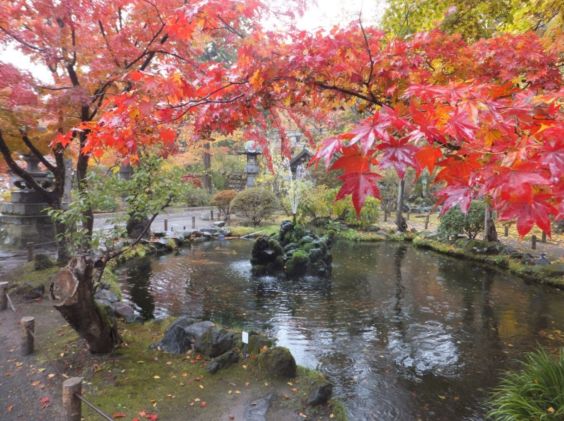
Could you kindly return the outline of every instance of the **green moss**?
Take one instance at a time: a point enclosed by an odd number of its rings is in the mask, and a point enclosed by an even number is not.
[[[10,273],[7,277],[8,282],[15,285],[20,285],[27,284],[33,287],[37,287],[43,285],[48,286],[53,275],[57,273],[60,269],[59,267],[53,267],[41,270],[35,270],[33,261],[26,263],[20,268]]]
[[[303,367],[298,366],[297,372],[297,376],[300,381],[301,386],[306,389],[307,393],[304,395],[308,395],[312,388],[320,383],[327,381],[326,377],[321,372]],[[329,401],[329,412],[333,415],[330,419],[340,421],[347,421],[348,419],[345,408],[342,402],[334,398]]]
[[[290,399],[278,402],[282,410],[307,412],[313,409],[303,407],[303,401],[307,395],[309,380],[321,375],[300,367],[292,386],[287,385],[285,380],[264,379],[260,374],[254,357],[211,375],[206,372],[207,361],[194,354],[176,355],[167,354],[149,349],[149,345],[159,340],[172,320],[161,322],[152,322],[141,325],[127,325],[121,329],[125,344],[112,355],[97,363],[96,371],[91,376],[87,376],[87,385],[84,391],[87,398],[107,413],[123,412],[127,419],[133,419],[142,410],[159,414],[159,419],[204,419],[221,419],[229,410],[238,393],[262,396],[266,387],[285,388]],[[344,412],[338,402],[332,401],[330,408],[336,420],[347,420],[341,416]],[[97,421],[97,415],[89,411],[84,411],[83,416],[88,420]],[[206,408],[199,408],[200,401],[208,402]],[[300,391],[294,394],[289,389],[294,387]]]
[[[258,227],[236,226],[230,226],[229,229],[231,236],[236,237],[241,237],[252,234],[256,233],[262,235],[270,236],[270,235],[278,233],[279,229],[279,225],[267,225]]]
[[[298,275],[305,274],[307,270],[307,267],[309,260],[307,251],[300,249],[296,249],[286,263],[286,266],[285,270],[288,275]]]
[[[387,239],[385,236],[380,233],[374,232],[367,232],[350,229],[339,231],[340,232],[333,231],[331,232],[335,232],[335,238],[348,241],[365,242],[374,242],[383,241]]]

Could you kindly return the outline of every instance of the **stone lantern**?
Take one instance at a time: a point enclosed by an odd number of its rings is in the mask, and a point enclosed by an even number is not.
[[[262,154],[262,151],[260,147],[258,147],[254,141],[249,141],[245,143],[245,150],[240,153],[246,155],[247,159],[247,162],[245,170],[247,178],[246,185],[247,188],[254,187],[256,184],[256,178],[259,172],[258,156]]]
[[[12,185],[17,189],[11,193],[11,202],[0,203],[0,227],[4,232],[4,244],[18,247],[22,247],[29,242],[41,243],[55,241],[55,228],[50,218],[45,212],[49,205],[43,201],[43,197],[18,176],[12,175]],[[40,186],[50,190],[53,186],[53,180],[49,173],[43,172],[38,168],[39,160],[34,155],[23,155],[19,157],[26,163],[26,170]]]

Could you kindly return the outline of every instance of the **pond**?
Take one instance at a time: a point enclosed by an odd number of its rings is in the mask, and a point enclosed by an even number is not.
[[[484,418],[483,402],[488,390],[497,383],[501,370],[515,367],[515,360],[539,344],[551,347],[561,346],[564,329],[564,292],[536,285],[528,285],[521,279],[466,261],[452,258],[398,243],[337,243],[333,250],[334,261],[332,278],[328,280],[307,277],[295,280],[272,277],[252,277],[249,259],[252,242],[241,240],[204,243],[182,250],[179,255],[144,260],[123,269],[122,279],[125,298],[139,306],[145,318],[187,314],[239,327],[265,330],[278,340],[278,344],[289,348],[299,364],[323,371],[335,384],[335,393],[344,402],[351,420],[475,420]]]

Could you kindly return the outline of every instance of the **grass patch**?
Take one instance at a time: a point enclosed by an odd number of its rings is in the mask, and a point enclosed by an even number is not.
[[[347,230],[337,231],[336,234],[336,238],[342,240],[360,242],[375,242],[382,241],[386,240],[386,237],[380,233],[374,232],[359,231],[352,229],[345,229]]]
[[[11,272],[7,277],[7,281],[16,286],[20,286],[26,284],[32,287],[37,287],[43,285],[48,287],[50,280],[54,274],[58,272],[60,268],[56,266],[47,269],[39,270],[34,270],[34,262],[27,262],[17,269]]]
[[[242,237],[250,234],[257,233],[261,235],[265,235],[269,236],[269,235],[278,233],[280,228],[279,225],[272,224],[274,225],[267,225],[255,227],[249,226],[230,226],[229,229],[231,233],[231,236],[236,237]]]
[[[495,391],[489,403],[490,409],[488,414],[491,419],[500,421],[511,420],[517,421],[536,420],[564,420],[564,350],[563,348],[555,359],[542,350],[528,354],[523,362],[521,370],[507,373]]]

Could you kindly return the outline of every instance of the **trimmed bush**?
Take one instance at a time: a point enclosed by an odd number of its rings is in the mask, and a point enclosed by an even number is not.
[[[473,201],[467,214],[462,213],[459,207],[452,208],[441,217],[438,232],[439,236],[443,239],[448,240],[456,238],[459,234],[464,234],[470,239],[475,239],[478,233],[479,233],[484,229],[485,209],[485,202]]]
[[[555,359],[542,350],[528,354],[523,363],[520,371],[507,373],[495,391],[489,403],[490,410],[488,414],[491,419],[500,421],[559,420],[564,419],[564,350],[563,348]]]
[[[249,188],[238,193],[231,203],[231,210],[245,217],[255,226],[259,225],[263,220],[271,215],[276,210],[277,202],[276,198],[272,192],[261,188]]]
[[[237,190],[223,190],[216,193],[213,197],[211,201],[211,205],[216,206],[225,216],[225,220],[228,220],[230,215],[230,209],[231,203],[237,194]]]

